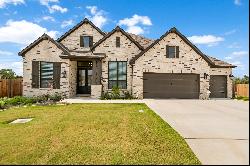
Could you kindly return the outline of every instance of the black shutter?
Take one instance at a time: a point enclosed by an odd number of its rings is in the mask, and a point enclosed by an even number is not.
[[[93,36],[90,36],[89,39],[89,47],[92,47],[93,45]]]
[[[166,57],[169,58],[169,47],[170,46],[166,45]]]
[[[116,47],[120,47],[120,37],[116,37]]]
[[[53,65],[53,78],[54,84],[53,85],[53,89],[60,89],[60,84],[61,70],[61,63],[59,62],[54,62]]]
[[[32,88],[39,88],[39,61],[32,61]]]
[[[179,46],[176,46],[176,58],[179,58]]]
[[[80,36],[80,47],[84,47],[83,36]]]

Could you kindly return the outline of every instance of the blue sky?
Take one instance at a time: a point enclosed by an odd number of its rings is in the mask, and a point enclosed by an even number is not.
[[[117,25],[132,33],[139,34],[149,38],[156,39],[158,38],[172,27],[176,27],[179,31],[191,40],[203,53],[239,66],[232,71],[235,76],[249,75],[249,5],[249,0],[115,0],[19,0],[0,0],[0,68],[11,68],[20,75],[22,74],[22,58],[17,55],[18,52],[44,33],[48,34],[55,39],[59,37],[79,22],[85,17],[91,20],[104,31],[110,31]]]

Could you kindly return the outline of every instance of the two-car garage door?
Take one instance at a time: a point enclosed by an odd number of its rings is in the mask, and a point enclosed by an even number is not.
[[[197,74],[186,74],[154,73],[144,73],[143,76],[143,97],[146,98],[167,98],[194,99],[198,99],[199,97],[199,75]]]

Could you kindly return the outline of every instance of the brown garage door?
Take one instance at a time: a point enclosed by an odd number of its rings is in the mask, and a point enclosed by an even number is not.
[[[210,89],[211,95],[210,93],[210,98],[226,98],[227,94],[227,76],[223,75],[211,75],[210,78]]]
[[[198,99],[199,97],[199,75],[195,74],[178,74],[158,73],[144,73],[143,76],[143,94],[144,98],[170,98],[191,99]]]

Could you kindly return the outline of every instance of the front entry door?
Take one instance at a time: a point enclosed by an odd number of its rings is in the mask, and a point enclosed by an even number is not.
[[[88,68],[82,68],[78,67],[77,72],[78,73],[77,76],[77,93],[80,94],[89,94],[91,93],[91,89],[92,73],[92,69]]]

